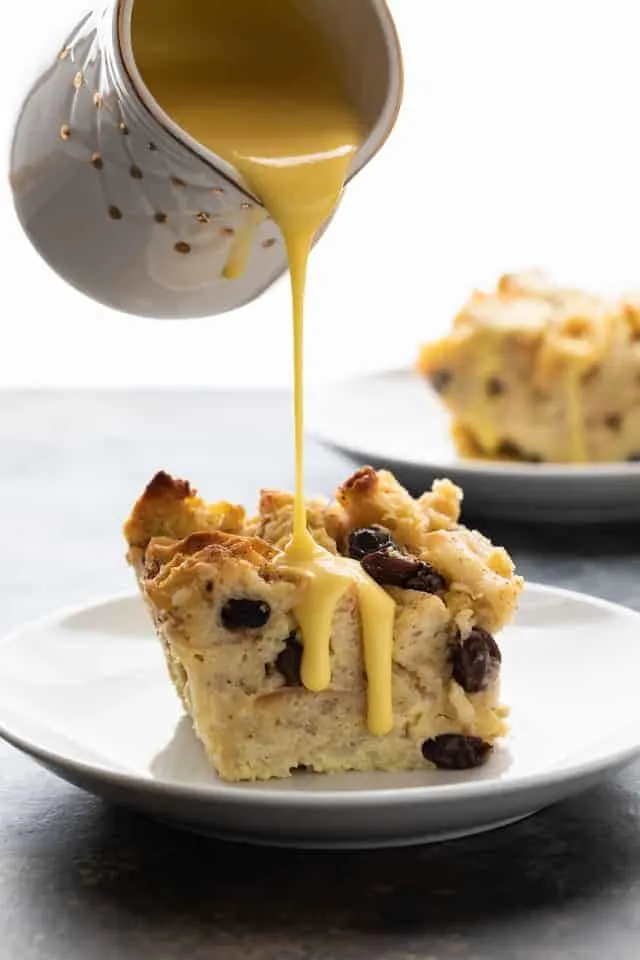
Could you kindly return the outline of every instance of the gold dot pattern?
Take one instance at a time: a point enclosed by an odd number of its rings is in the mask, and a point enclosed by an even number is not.
[[[179,241],[174,244],[174,250],[181,255],[186,255],[192,252],[192,246],[187,241]],[[90,164],[97,170],[104,169],[104,160],[99,152],[93,152],[90,158]],[[196,221],[201,224],[209,224],[214,217],[211,213],[203,210],[195,214]],[[117,205],[108,205],[108,216],[113,220],[123,220],[123,213]],[[73,76],[72,83],[74,89],[79,90],[85,85],[83,72],[79,71]],[[67,142],[73,134],[70,124],[63,124],[60,129],[60,139]],[[95,108],[100,110],[104,105],[103,94],[96,90],[91,97]],[[129,169],[130,178],[140,180],[145,175],[139,166],[132,164]],[[156,211],[153,215],[154,222],[164,226],[168,221],[168,215],[162,211]],[[224,225],[218,232],[221,237],[231,237],[235,235],[235,229]],[[186,182],[178,176],[171,176],[170,180],[173,186],[183,188],[187,186]],[[122,136],[129,136],[129,129],[125,121],[119,121],[118,130]],[[63,47],[58,54],[58,60],[65,60],[69,57],[70,51],[69,47]],[[212,196],[221,197],[225,195],[225,188],[217,186],[211,189]],[[273,247],[276,243],[275,238],[268,238],[261,243],[264,248]],[[241,209],[245,211],[253,210],[254,206],[251,202],[242,202]],[[159,149],[155,143],[147,142],[146,149],[151,152],[155,152]]]
[[[186,255],[192,253],[192,245],[185,241],[177,241],[174,245],[175,253]],[[93,152],[90,158],[90,164],[97,170],[104,169],[104,160],[100,152]],[[201,224],[208,224],[216,217],[204,209],[195,214],[196,221]],[[114,221],[123,220],[122,209],[113,204],[108,207],[108,216]],[[81,70],[73,75],[72,84],[75,90],[80,90],[85,84],[85,79]],[[141,180],[144,176],[142,169],[133,163],[129,168],[129,174],[132,179]],[[168,221],[168,215],[163,211],[156,211],[153,215],[153,222],[164,226]],[[63,124],[60,129],[60,138],[64,141],[69,140],[72,135],[72,130],[70,124]],[[101,92],[95,91],[92,96],[94,108],[99,109],[104,106],[104,98]],[[230,237],[235,236],[235,229],[225,225],[218,230],[219,236]],[[170,180],[173,186],[183,188],[187,186],[186,182],[178,176],[171,176]],[[118,132],[123,136],[128,136],[130,132],[128,126],[123,120],[118,125]],[[58,60],[66,60],[72,51],[67,47],[63,47],[58,54]],[[213,196],[220,197],[226,195],[223,187],[216,186],[210,190]],[[274,246],[276,241],[273,237],[263,241],[262,246],[266,248]],[[241,210],[248,211],[254,209],[254,204],[244,201],[241,205]],[[147,142],[146,147],[149,152],[155,152],[159,149],[155,143]]]

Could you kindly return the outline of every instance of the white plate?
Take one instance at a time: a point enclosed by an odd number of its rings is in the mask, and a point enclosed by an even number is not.
[[[0,643],[0,735],[65,779],[88,790],[198,833],[279,845],[335,847],[369,847],[420,843],[482,831],[511,822],[594,784],[640,753],[640,615],[611,603],[532,584],[526,590],[517,624],[502,635],[505,699],[513,706],[511,735],[483,769],[462,773],[422,772],[399,774],[296,775],[293,779],[262,784],[229,785],[217,779],[180,708],[165,673],[164,662],[141,601],[130,595],[55,614],[23,628]]]
[[[481,514],[511,519],[535,519],[553,522],[582,522],[640,519],[640,463],[618,463],[591,465],[496,463],[461,459],[456,453],[449,436],[449,417],[436,396],[422,377],[408,370],[376,374],[333,386],[310,397],[307,419],[309,433],[361,463],[390,468],[410,489],[422,492],[434,478],[447,476],[464,488],[466,508]]]

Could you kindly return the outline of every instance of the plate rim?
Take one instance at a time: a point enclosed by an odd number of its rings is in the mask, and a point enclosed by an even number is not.
[[[602,463],[573,464],[547,463],[536,464],[520,462],[462,459],[455,452],[452,462],[389,456],[381,451],[379,455],[364,451],[331,438],[315,421],[319,420],[315,413],[322,404],[322,395],[329,389],[346,388],[399,376],[408,377],[417,382],[423,381],[428,391],[428,385],[417,369],[409,366],[378,370],[338,380],[310,391],[306,416],[308,436],[328,447],[343,454],[360,459],[371,457],[402,465],[406,468],[431,472],[454,471],[463,476],[494,475],[502,477],[521,478],[552,481],[620,479],[640,478],[640,462],[609,461]]]
[[[633,746],[626,746],[602,756],[519,776],[509,780],[497,778],[451,783],[355,790],[273,791],[260,781],[238,784],[221,781],[205,786],[195,786],[142,777],[137,774],[107,768],[53,751],[46,746],[25,739],[5,726],[0,705],[0,738],[23,753],[50,768],[71,770],[85,781],[98,781],[145,796],[157,796],[190,802],[239,805],[243,807],[304,808],[311,811],[376,806],[399,806],[440,802],[471,802],[489,797],[498,789],[502,795],[514,795],[536,788],[550,788],[566,782],[594,777],[610,769],[619,769],[640,754],[640,730]],[[0,637],[0,651],[34,630],[41,630],[66,618],[116,604],[136,602],[144,610],[143,600],[135,590],[129,590],[95,597],[81,603],[71,604],[27,621]],[[529,581],[525,587],[533,592],[587,603],[637,621],[640,628],[640,612],[621,604],[575,590]],[[636,724],[632,721],[618,728],[622,731],[634,728]],[[151,623],[148,630],[154,638]]]

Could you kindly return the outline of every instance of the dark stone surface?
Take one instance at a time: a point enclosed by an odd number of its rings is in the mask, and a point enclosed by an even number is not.
[[[59,781],[7,746],[0,745],[0,958],[8,960],[213,960],[561,960],[635,960],[640,954],[640,764],[605,785],[507,829],[471,839],[413,849],[357,853],[316,853],[255,849],[185,836],[126,811],[114,809]],[[155,469],[162,467],[193,480],[204,494],[254,502],[257,486],[291,485],[288,401],[279,394],[94,394],[4,393],[0,407],[0,484],[3,538],[0,625],[3,630],[55,607],[130,586],[118,530],[132,500]],[[512,550],[523,573],[532,579],[587,591],[640,608],[640,529],[542,528],[477,522]],[[309,489],[328,493],[351,469],[347,461],[309,445]]]

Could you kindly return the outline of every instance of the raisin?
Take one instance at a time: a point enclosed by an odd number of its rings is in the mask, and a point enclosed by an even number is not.
[[[275,667],[284,679],[286,686],[301,686],[301,667],[303,648],[296,634],[292,633],[286,639],[284,648],[278,655],[275,662]]]
[[[531,463],[540,463],[544,461],[539,455],[526,452],[516,444],[508,440],[500,443],[496,452],[497,456]]]
[[[433,372],[430,376],[430,382],[437,393],[443,393],[452,381],[453,377],[452,373],[444,368]]]
[[[492,750],[492,745],[478,737],[458,734],[443,734],[425,741],[422,745],[422,753],[424,758],[440,769],[447,770],[464,770],[480,766],[486,761]]]
[[[503,381],[496,377],[490,377],[486,383],[485,389],[488,397],[495,397],[503,395],[507,390]]]
[[[467,638],[462,642],[458,641],[453,652],[453,676],[456,681],[466,692],[471,694],[478,693],[486,689],[498,673],[502,658],[498,645],[492,635],[482,628],[474,627]]]
[[[268,622],[271,612],[269,604],[263,601],[244,598],[232,598],[225,603],[221,610],[221,620],[224,627],[228,630],[257,629],[262,627]]]
[[[384,549],[365,555],[362,560],[362,567],[371,578],[380,585],[389,586],[395,586],[432,594],[443,594],[446,588],[445,579],[427,563],[411,556],[406,556],[388,549]]]
[[[498,456],[516,459],[523,459],[522,449],[511,441],[505,440],[500,443],[496,452]]]
[[[396,545],[388,530],[380,526],[372,525],[373,526],[356,529],[350,533],[348,541],[348,556],[357,560],[361,560],[368,554],[375,552],[384,548],[390,548],[397,549]]]
[[[584,385],[587,385],[593,382],[594,379],[599,375],[600,371],[599,365],[595,364],[588,368],[581,376],[581,380]]]
[[[404,584],[405,589],[411,589],[417,591],[431,594],[442,595],[446,590],[446,583],[443,577],[427,563],[423,561],[418,561],[419,565],[419,569]]]
[[[612,413],[607,415],[604,419],[604,423],[607,428],[613,432],[619,432],[621,428],[622,424],[622,418],[620,414],[616,413]]]

